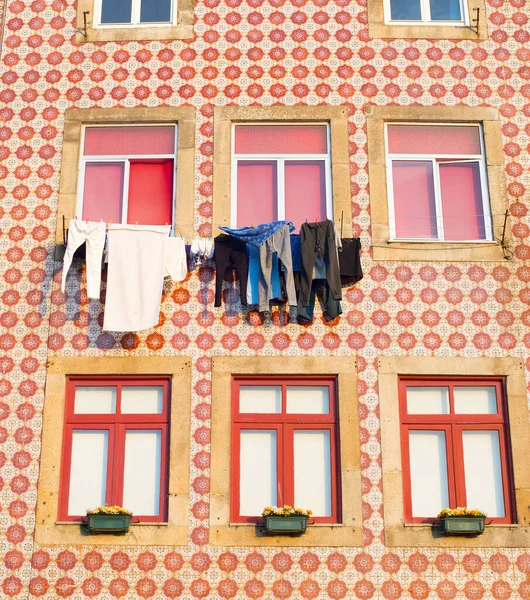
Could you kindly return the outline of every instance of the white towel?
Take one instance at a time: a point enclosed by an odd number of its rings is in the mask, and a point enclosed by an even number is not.
[[[187,274],[187,265],[185,243],[184,239],[180,237],[170,237],[167,241],[165,264],[165,275],[170,277],[174,282],[178,282],[184,280]]]
[[[166,250],[170,226],[109,225],[108,235],[109,239],[109,255],[106,299],[103,330],[108,331],[138,331],[153,328],[158,322],[165,266]]]

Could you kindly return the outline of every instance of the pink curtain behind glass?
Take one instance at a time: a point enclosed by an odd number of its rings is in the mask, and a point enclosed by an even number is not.
[[[250,226],[277,220],[277,182],[276,163],[272,161],[239,161],[237,168],[237,227]]]
[[[85,131],[84,156],[100,156],[104,155],[125,156],[163,154],[174,154],[175,134],[175,127],[169,126],[111,126],[107,127],[87,127]]]
[[[130,162],[128,212],[127,219],[129,223],[134,223],[154,225],[172,224],[173,180],[173,160],[152,162]]]
[[[444,155],[481,155],[480,132],[478,126],[418,125],[388,125],[388,148],[390,154],[406,155],[411,154],[423,154],[435,156]]]
[[[486,239],[485,220],[483,208],[479,163],[439,163],[444,229],[444,238],[448,240],[479,240]]]
[[[123,189],[124,163],[90,163],[86,165],[85,173],[82,220],[98,221],[121,223],[121,208]]]
[[[235,154],[327,154],[327,125],[237,125],[235,131]]]
[[[293,222],[297,231],[306,219],[310,222],[326,220],[325,161],[290,161],[285,163],[285,200],[286,220]]]
[[[436,217],[432,163],[419,161],[392,161],[392,170],[396,237],[400,239],[415,239],[420,238],[431,239],[437,237]]]

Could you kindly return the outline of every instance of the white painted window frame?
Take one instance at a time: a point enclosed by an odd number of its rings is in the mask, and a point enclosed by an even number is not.
[[[141,3],[150,1],[148,0],[132,0],[131,15],[131,22],[123,23],[101,23],[102,7],[104,0],[94,0],[94,20],[93,27],[104,29],[126,28],[137,27],[162,27],[175,26],[177,21],[176,0],[171,0],[171,8],[170,10],[171,20],[162,22],[140,22]]]
[[[385,124],[385,146],[389,219],[390,241],[425,242],[447,242],[455,243],[455,240],[444,240],[443,211],[438,161],[442,158],[442,163],[450,164],[470,162],[479,164],[485,231],[485,239],[471,240],[458,240],[458,243],[490,243],[494,241],[492,224],[491,205],[489,197],[483,129],[481,124],[473,123],[427,122],[393,122]],[[393,161],[401,161],[422,162],[431,161],[433,165],[433,173],[437,229],[438,237],[434,238],[397,238],[396,233],[396,226],[392,166]],[[473,126],[479,129],[481,155],[431,154],[390,154],[388,146],[388,127],[394,125],[423,126],[427,125],[461,127],[468,127]]]
[[[285,162],[294,161],[324,161],[325,169],[326,215],[328,219],[333,220],[333,208],[331,166],[331,131],[329,122],[281,122],[241,122],[232,124],[232,138],[231,142],[232,152],[231,179],[231,227],[237,227],[237,166],[239,161],[262,161],[277,162],[277,215],[278,220],[285,220],[285,187],[284,176]],[[292,125],[296,126],[319,125],[325,125],[327,129],[327,154],[235,154],[235,135],[236,127],[241,125],[264,126],[274,125],[279,126]],[[315,215],[307,215],[307,219],[312,222]]]
[[[90,163],[99,163],[103,162],[114,163],[124,163],[124,173],[122,197],[121,203],[122,209],[122,219],[121,224],[127,224],[128,208],[128,196],[130,165],[130,160],[172,159],[174,162],[173,174],[172,207],[172,227],[175,223],[176,199],[176,195],[178,132],[178,126],[174,123],[123,123],[119,124],[91,124],[82,126],[80,148],[80,158],[78,174],[78,183],[76,213],[77,217],[81,219],[83,210],[84,188],[86,165]],[[84,156],[84,150],[86,129],[90,128],[117,127],[174,127],[175,131],[173,154],[128,155],[96,155]]]
[[[458,20],[450,20],[440,21],[431,19],[430,6],[430,0],[420,0],[422,19],[420,20],[396,20],[391,19],[391,4],[392,0],[383,0],[384,4],[385,24],[393,25],[418,25],[422,26],[426,25],[445,26],[460,26],[464,27],[469,26],[469,22],[467,0],[460,0],[460,8],[462,19]]]

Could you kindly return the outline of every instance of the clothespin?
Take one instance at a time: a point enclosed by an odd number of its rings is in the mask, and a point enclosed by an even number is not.
[[[112,219],[110,219],[109,224],[110,225],[112,225],[113,221],[112,223]]]
[[[182,241],[183,237],[182,234],[180,234],[180,238]]]
[[[136,228],[138,224],[138,221],[136,221],[135,226]]]
[[[307,224],[308,223],[308,219],[306,217],[305,223]]]

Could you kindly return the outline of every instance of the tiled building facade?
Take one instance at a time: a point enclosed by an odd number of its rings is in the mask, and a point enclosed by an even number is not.
[[[530,535],[528,531],[527,394],[530,368],[530,231],[528,191],[530,184],[530,5],[528,0],[473,0],[469,5],[471,28],[384,25],[383,0],[208,0],[178,4],[179,23],[143,42],[138,31],[104,33],[83,23],[83,10],[94,10],[87,0],[4,0],[2,11],[0,111],[0,257],[0,426],[1,596],[7,598],[222,598],[501,599],[530,597]],[[215,265],[208,261],[179,284],[165,283],[158,326],[149,331],[114,334],[102,331],[105,283],[100,302],[87,299],[84,263],[75,263],[64,294],[60,290],[62,266],[55,244],[62,238],[62,216],[75,217],[75,175],[77,165],[75,123],[173,121],[180,127],[176,225],[186,237],[217,235],[216,225],[226,221],[230,181],[226,122],[242,120],[245,106],[251,119],[331,123],[336,223],[343,215],[346,234],[361,237],[364,279],[344,290],[342,315],[328,322],[319,310],[311,324],[292,323],[283,309],[274,308],[271,323],[242,308],[235,293],[225,292],[222,308],[213,308]],[[231,527],[226,511],[230,448],[223,447],[229,438],[230,374],[307,375],[338,376],[343,477],[341,526],[315,526],[302,538],[256,538],[253,528]],[[399,450],[396,379],[399,375],[445,377],[499,377],[506,383],[511,431],[513,524],[490,526],[481,538],[434,538],[430,527],[404,526]],[[70,375],[133,375],[172,375],[173,387],[169,525],[138,525],[125,537],[80,535],[78,525],[57,524],[57,474],[60,464],[66,378]],[[384,124],[391,121],[480,123],[484,130],[494,243],[390,244],[383,135]],[[475,7],[479,9],[478,32],[471,30]]]

